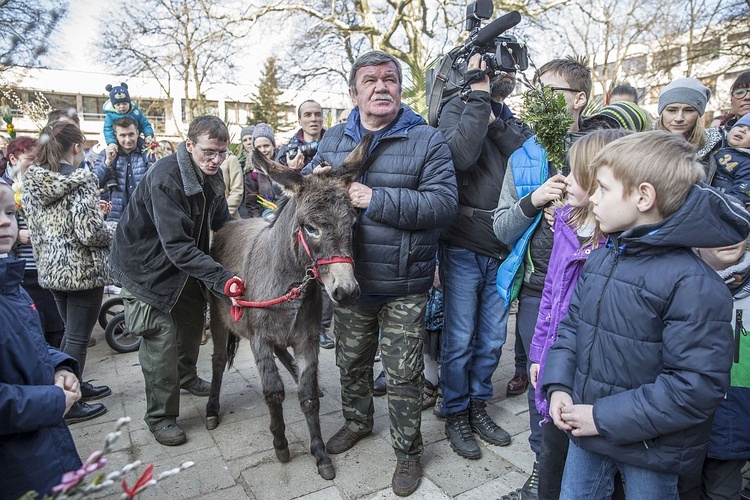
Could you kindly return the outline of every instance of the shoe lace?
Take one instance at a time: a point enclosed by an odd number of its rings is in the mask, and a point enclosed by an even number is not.
[[[535,461],[532,472],[527,481],[527,483],[528,487],[533,488],[538,478],[538,465]]]
[[[400,475],[410,475],[413,467],[414,461],[408,460],[402,460],[398,461],[397,468],[397,473]]]
[[[480,405],[475,405],[474,407],[473,416],[475,421],[490,431],[494,431],[500,427],[491,419],[484,406]]]
[[[456,425],[460,438],[464,441],[473,440],[473,436],[470,424],[468,418],[458,418],[456,421]]]

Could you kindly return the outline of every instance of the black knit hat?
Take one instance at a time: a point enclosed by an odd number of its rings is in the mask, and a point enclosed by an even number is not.
[[[112,105],[125,102],[127,103],[131,103],[131,99],[129,95],[127,83],[122,82],[119,86],[113,86],[109,83],[104,89],[109,92],[110,97],[110,101]]]

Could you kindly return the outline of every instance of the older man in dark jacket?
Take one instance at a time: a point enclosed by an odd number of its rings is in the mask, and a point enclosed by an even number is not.
[[[197,376],[196,365],[204,322],[205,290],[221,296],[227,281],[234,276],[209,256],[209,230],[215,231],[231,219],[224,194],[225,186],[218,169],[227,154],[229,135],[225,124],[215,116],[200,116],[189,125],[188,138],[175,153],[159,160],[139,184],[117,228],[111,256],[111,273],[122,285],[126,319],[131,331],[142,336],[139,356],[146,384],[147,409],[145,419],[157,441],[170,446],[184,444],[186,435],[177,424],[180,387],[198,396],[207,396],[211,385]]]
[[[323,138],[313,164],[340,165],[367,132],[374,135],[374,147],[361,181],[353,183],[350,189],[351,202],[360,212],[355,232],[355,273],[363,294],[356,306],[337,308],[334,314],[337,338],[336,359],[341,372],[342,402],[345,425],[327,443],[328,453],[343,453],[373,431],[372,372],[373,358],[380,328],[382,361],[387,377],[392,444],[398,460],[391,487],[397,495],[407,496],[417,489],[421,475],[420,459],[423,449],[421,434],[422,346],[423,317],[429,289],[432,283],[439,230],[447,226],[455,216],[457,200],[455,175],[448,147],[442,135],[401,102],[401,64],[393,57],[381,51],[372,51],[358,58],[351,69],[349,81],[351,97],[357,104],[346,123],[331,128]]]

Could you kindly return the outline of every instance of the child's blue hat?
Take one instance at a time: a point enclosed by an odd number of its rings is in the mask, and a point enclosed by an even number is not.
[[[130,103],[131,101],[128,90],[127,91],[128,87],[126,83],[122,82],[119,86],[113,86],[109,83],[104,89],[109,92],[110,97],[110,101],[112,105],[119,103]]]
[[[749,113],[747,114],[746,114],[735,123],[732,127],[733,128],[739,125],[743,125],[750,128],[750,113]]]

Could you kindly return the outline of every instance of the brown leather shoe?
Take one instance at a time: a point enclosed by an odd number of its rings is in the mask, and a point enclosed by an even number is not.
[[[519,395],[525,393],[528,387],[529,382],[528,377],[526,373],[516,373],[511,380],[507,383],[506,396]]]
[[[392,487],[393,491],[397,496],[404,497],[411,495],[418,487],[422,476],[422,470],[419,460],[407,460],[397,459],[397,463],[395,471],[392,478]]]
[[[329,439],[326,445],[326,449],[329,454],[339,454],[349,450],[361,439],[371,434],[372,430],[360,433],[351,432],[345,425],[340,430]]]

